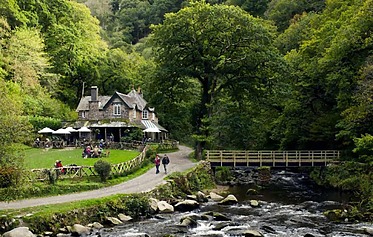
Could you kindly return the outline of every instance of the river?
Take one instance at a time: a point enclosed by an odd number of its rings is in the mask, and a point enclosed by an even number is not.
[[[254,188],[251,184],[240,185],[229,188],[229,193],[234,194],[238,200],[238,204],[228,206],[220,205],[212,201],[202,204],[200,208],[192,212],[199,215],[208,212],[218,212],[228,217],[230,221],[198,220],[196,227],[181,232],[177,227],[182,217],[193,213],[186,213],[160,214],[148,220],[126,224],[112,228],[103,229],[96,235],[103,237],[158,236],[173,236],[178,237],[195,236],[216,237],[241,236],[237,230],[248,229],[258,231],[267,237],[319,237],[323,236],[332,237],[346,237],[369,236],[363,231],[366,227],[373,228],[373,223],[352,223],[347,220],[343,223],[332,223],[324,217],[323,211],[343,207],[353,197],[346,194],[341,195],[338,191],[321,189],[312,183],[306,174],[287,172],[282,171],[272,174],[270,183],[253,195],[246,194],[247,189]],[[259,207],[251,207],[250,202],[253,198],[261,203]]]

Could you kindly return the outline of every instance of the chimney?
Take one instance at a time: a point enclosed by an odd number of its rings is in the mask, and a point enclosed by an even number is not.
[[[142,98],[143,96],[142,91],[140,85],[137,90],[137,92]]]
[[[91,101],[98,101],[98,87],[96,86],[92,86],[91,89]]]

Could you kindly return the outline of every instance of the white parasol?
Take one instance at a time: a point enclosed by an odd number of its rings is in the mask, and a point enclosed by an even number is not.
[[[77,131],[80,132],[90,132],[92,131],[88,128],[84,126],[84,127],[79,128]]]
[[[51,133],[53,134],[71,134],[68,130],[61,128],[57,130],[53,132]]]
[[[56,132],[48,127],[46,127],[42,129],[37,132],[41,134],[44,133],[51,133]]]
[[[71,127],[68,127],[64,129],[70,132],[70,133],[73,132],[77,132],[79,131]]]

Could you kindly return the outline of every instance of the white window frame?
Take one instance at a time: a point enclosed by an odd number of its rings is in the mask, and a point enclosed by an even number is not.
[[[142,113],[142,119],[148,119],[148,110],[143,110]]]
[[[121,115],[121,104],[113,104],[113,115]]]
[[[84,111],[82,111],[81,116],[82,118],[86,118],[86,112]]]

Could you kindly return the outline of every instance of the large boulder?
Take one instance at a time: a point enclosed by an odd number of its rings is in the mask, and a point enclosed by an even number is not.
[[[157,204],[159,212],[162,213],[170,213],[174,212],[174,207],[166,202],[167,201],[159,201]]]
[[[4,233],[3,236],[4,237],[33,237],[37,236],[35,235],[30,231],[28,227],[18,227],[16,228]]]
[[[129,216],[125,215],[121,213],[119,214],[118,215],[119,220],[121,220],[123,222],[128,222],[133,220],[133,218]]]
[[[203,192],[199,191],[198,190],[196,197],[197,197],[197,201],[201,203],[202,202],[208,202],[208,198],[207,197]]]
[[[175,210],[184,212],[185,211],[191,211],[196,209],[200,206],[198,202],[194,200],[183,200],[185,201],[178,202],[175,206]]]
[[[123,224],[123,222],[117,218],[113,217],[107,217],[106,219],[108,224],[113,225],[118,225]]]
[[[259,202],[256,200],[250,200],[250,206],[253,207],[259,207]]]
[[[209,197],[210,195],[210,197],[213,201],[217,201],[217,202],[222,200],[225,198],[223,196],[219,195],[214,192],[210,192]]]
[[[89,227],[86,227],[82,225],[78,224],[74,224],[72,227],[72,228],[71,232],[72,236],[79,236],[86,235],[90,234],[91,230]]]
[[[158,204],[156,204],[160,201],[154,198],[149,198],[150,213],[151,212],[153,214],[157,212],[158,210]]]
[[[230,205],[237,204],[238,202],[237,198],[233,195],[231,194],[229,195],[218,203],[221,205]]]

